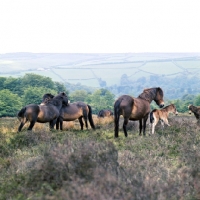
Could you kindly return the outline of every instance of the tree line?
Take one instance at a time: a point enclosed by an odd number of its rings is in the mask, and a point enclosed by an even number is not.
[[[113,110],[113,107],[116,96],[111,92],[107,89],[100,88],[93,91],[86,89],[84,85],[83,88],[80,84],[78,89],[75,89],[74,85],[68,83],[65,85],[59,82],[54,82],[51,78],[35,74],[29,73],[31,74],[26,74],[22,77],[17,78],[9,77],[0,77],[0,117],[12,117],[16,116],[17,112],[24,106],[30,104],[40,104],[42,100],[42,96],[46,93],[50,93],[55,95],[60,92],[66,92],[69,98],[71,103],[78,101],[82,101],[92,106],[93,114],[97,114],[102,109],[109,109]],[[189,94],[185,94],[182,98],[173,100],[165,100],[165,104],[167,105],[171,103],[175,104],[179,112],[188,112],[188,105],[192,104],[197,106],[200,105],[200,95]],[[154,102],[151,105],[151,109],[158,108]]]
[[[26,74],[22,77],[17,78],[9,77],[0,77],[0,117],[12,117],[16,116],[17,112],[24,106],[30,104],[40,104],[42,100],[43,95],[46,93],[50,93],[55,95],[60,92],[66,92],[69,98],[70,102],[82,101],[92,106],[93,112],[95,115],[102,109],[113,109],[114,96],[111,92],[106,89],[98,89],[93,92],[89,92],[85,90],[75,90],[69,93],[71,90],[71,88],[68,88],[62,83],[52,81],[51,78],[35,74],[29,73],[31,74]]]

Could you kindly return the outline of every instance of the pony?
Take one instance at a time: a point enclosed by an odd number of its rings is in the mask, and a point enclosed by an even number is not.
[[[148,116],[150,112],[150,103],[154,100],[159,107],[161,108],[164,106],[164,102],[163,97],[164,97],[163,90],[159,87],[155,87],[157,88],[150,88],[146,89],[136,98],[133,97],[128,95],[123,95],[121,96],[115,101],[114,106],[114,122],[115,126],[114,129],[114,133],[116,138],[118,137],[119,127],[119,121],[120,115],[123,115],[124,119],[123,125],[123,129],[125,137],[127,137],[128,136],[126,127],[128,123],[129,120],[135,121],[139,120],[139,134],[140,136],[143,128],[143,135],[145,135],[146,123]]]
[[[198,121],[200,118],[200,106],[196,106],[190,105],[188,106],[189,112],[189,114],[194,113],[195,116]]]
[[[174,113],[172,114],[178,115],[178,112],[175,105],[173,104],[171,104],[167,106],[166,107],[159,110],[160,109],[155,109],[150,112],[150,122],[152,125],[152,134],[154,134],[155,128],[156,124],[157,126],[158,121],[161,121],[161,124],[164,129],[164,124],[168,125],[169,127],[170,125],[168,121],[169,112],[170,113]]]
[[[62,105],[67,105],[68,103],[68,99],[67,95],[63,92],[50,99],[49,100],[48,104],[43,105],[31,104],[27,105],[20,110],[17,115],[18,118],[21,123],[20,124],[18,128],[18,132],[20,132],[27,121],[30,121],[30,126],[29,124],[28,130],[32,130],[36,122],[43,123],[49,122],[50,125],[50,129],[53,129],[57,121],[57,119],[60,115],[60,110],[62,107]]]
[[[83,120],[84,118],[85,125],[88,130],[88,122],[87,122],[89,119],[90,127],[91,125],[92,129],[95,129],[95,127],[92,116],[92,110],[91,106],[83,102],[79,101],[78,102],[70,103],[66,104],[68,105],[63,105],[61,109],[60,110],[60,114],[57,120],[56,125],[56,129],[58,130],[60,125],[60,130],[63,130],[63,121],[73,121],[77,119],[78,119],[81,127],[81,130],[83,130],[84,125]],[[40,104],[48,104],[49,99],[51,99],[53,95],[51,94],[45,94],[43,97],[43,102]]]
[[[98,117],[102,117],[102,118],[106,117],[113,116],[113,112],[110,110],[102,109],[104,110],[100,110],[98,114]]]

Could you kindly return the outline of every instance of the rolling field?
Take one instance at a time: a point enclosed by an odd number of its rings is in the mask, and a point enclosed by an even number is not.
[[[49,131],[48,124],[41,124],[37,123],[32,132],[26,131],[26,126],[20,134],[16,132],[20,122],[15,118],[0,118],[0,199],[91,199],[131,199],[148,199],[156,200],[170,199],[195,200],[200,199],[200,129],[194,116],[182,115],[178,116],[170,116],[169,123],[172,125],[162,130],[159,124],[156,128],[156,134],[148,136],[150,128],[148,124],[147,131],[147,136],[138,136],[138,122],[133,122],[128,124],[128,138],[125,138],[122,129],[123,119],[120,120],[120,129],[119,138],[114,139],[114,126],[112,118],[99,119],[95,116],[93,116],[96,127],[95,132],[91,129],[81,131],[77,121],[66,123],[63,131]]]
[[[189,54],[185,53],[180,54],[176,53],[162,53],[150,53],[136,54],[132,53],[122,54],[40,54],[23,53],[19,54],[10,54],[0,55],[0,66],[2,70],[0,75],[8,77],[9,76],[18,77],[22,76],[26,73],[34,73],[46,76],[51,78],[55,81],[72,83],[74,84],[79,83],[90,86],[99,87],[99,79],[106,81],[108,87],[115,84],[119,85],[122,74],[126,74],[132,80],[136,80],[141,77],[146,77],[152,75],[157,75],[161,76],[164,75],[169,76],[186,74],[189,76],[200,76],[200,57],[198,53]]]

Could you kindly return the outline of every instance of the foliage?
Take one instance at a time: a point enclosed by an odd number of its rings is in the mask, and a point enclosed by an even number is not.
[[[54,82],[48,77],[46,77],[34,74],[27,74],[20,78],[7,77],[9,78],[1,77],[0,78],[0,90],[1,94],[0,101],[0,117],[5,116],[16,116],[17,111],[23,106],[33,103],[38,104],[40,104],[42,100],[42,96],[46,93],[51,93],[55,95],[59,92],[63,91],[67,93],[68,94],[69,93],[64,85],[58,82]]]
[[[87,91],[83,90],[77,90],[73,92],[70,94],[70,102],[75,102],[80,101],[85,102],[87,97],[89,94]]]
[[[0,90],[0,116],[16,116],[17,111],[21,108],[22,104],[22,100],[21,99],[18,95],[14,94],[10,91],[6,89],[2,90]]]
[[[22,81],[22,79],[21,78],[17,78],[9,77],[4,81],[3,85],[3,89],[7,89],[14,93],[19,95],[20,97],[23,93],[24,87]]]
[[[69,94],[69,90],[68,92],[65,86],[63,86],[65,85],[58,82],[54,82],[54,90],[58,91],[57,92],[57,93],[64,92],[68,95]]]
[[[96,90],[95,92],[88,96],[88,103],[91,104],[92,107],[94,112],[92,112],[96,114],[102,109],[109,109],[113,110],[114,100],[114,94],[112,94],[109,90],[105,89],[98,89],[100,90]]]
[[[42,102],[42,98],[45,93],[49,93],[56,94],[56,91],[54,90],[42,87],[29,87],[25,89],[23,97],[23,104],[24,106],[30,104],[40,104]]]
[[[51,89],[55,89],[54,87],[54,83],[51,78],[42,76],[35,74],[31,73],[29,74],[25,74],[22,80],[22,84],[25,86],[39,87],[43,87]]]

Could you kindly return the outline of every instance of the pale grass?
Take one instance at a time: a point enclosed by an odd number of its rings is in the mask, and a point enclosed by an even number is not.
[[[103,117],[97,117],[96,115],[94,116],[93,117],[94,123],[97,125],[103,125],[112,123],[114,121],[114,117],[113,116],[107,117],[101,118]]]

